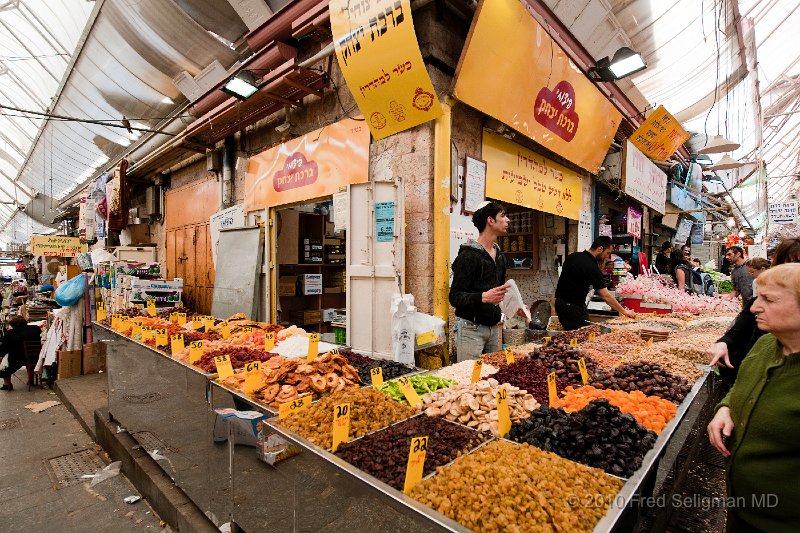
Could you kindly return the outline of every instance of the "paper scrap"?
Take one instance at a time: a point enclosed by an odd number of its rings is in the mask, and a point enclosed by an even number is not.
[[[133,504],[141,500],[141,496],[136,495],[132,495],[124,498],[123,501],[128,504]]]
[[[57,405],[61,405],[61,402],[55,401],[48,401],[44,402],[39,402],[41,403],[31,402],[24,407],[35,413],[39,413]]]

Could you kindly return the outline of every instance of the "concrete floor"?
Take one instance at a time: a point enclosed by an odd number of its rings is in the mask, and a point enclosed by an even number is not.
[[[40,413],[34,413],[23,406],[31,402],[61,401],[53,390],[33,388],[29,393],[25,384],[27,376],[23,368],[13,378],[14,391],[0,391],[0,492],[0,531],[51,531],[64,532],[113,531],[118,532],[169,531],[168,527],[156,515],[145,500],[132,504],[124,503],[123,498],[139,494],[131,483],[121,474],[90,487],[90,479],[68,486],[60,481],[49,460],[86,449],[107,464],[107,456],[63,404],[52,407]],[[83,376],[72,380],[99,379],[92,376]],[[97,468],[93,466],[85,474],[93,474]],[[88,401],[85,408],[89,409],[92,402]],[[102,394],[96,393],[98,399],[102,399]]]

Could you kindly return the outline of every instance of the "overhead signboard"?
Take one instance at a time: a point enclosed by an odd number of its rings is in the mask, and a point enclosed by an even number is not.
[[[376,140],[413,127],[438,117],[443,113],[421,55],[413,25],[410,0],[387,2],[364,0],[330,0],[329,11],[337,58],[345,79]]]
[[[797,222],[798,206],[798,201],[787,201],[789,202],[771,203],[769,205],[769,222],[776,224],[788,224]]]
[[[484,130],[482,148],[483,158],[486,162],[486,197],[562,216],[574,220],[580,220],[582,196],[582,178],[579,174],[540,155],[500,135]]]
[[[31,241],[31,252],[34,256],[57,257],[74,257],[77,253],[88,252],[88,245],[80,243],[80,238],[76,237],[50,236],[32,236]]]
[[[621,114],[579,69],[518,0],[493,0],[481,2],[457,68],[454,92],[456,98],[497,119],[575,164],[594,173],[598,171],[621,121]]]
[[[678,122],[663,106],[659,106],[630,137],[630,141],[646,155],[652,159],[665,161],[678,150],[681,145],[689,139],[689,135]]]
[[[362,121],[345,119],[272,148],[250,158],[245,181],[244,211],[248,212],[284,204],[303,201],[330,195],[348,184],[365,183],[368,179],[369,131]]]
[[[625,193],[657,212],[663,214],[665,213],[667,186],[667,175],[659,168],[631,142],[627,141],[624,148],[625,156],[625,163],[623,169],[623,189]]]

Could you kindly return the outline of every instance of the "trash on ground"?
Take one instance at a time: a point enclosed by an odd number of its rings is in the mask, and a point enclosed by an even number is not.
[[[24,406],[24,407],[35,413],[39,413],[50,408],[61,404],[61,402],[55,401],[48,401],[44,402],[38,402],[40,403],[32,402]]]
[[[135,495],[130,495],[132,496],[124,497],[123,501],[128,504],[133,504],[141,500],[141,496]]]
[[[90,484],[90,487],[94,486],[101,482],[111,478],[119,474],[121,469],[122,463],[121,461],[116,461],[99,470],[95,474]]]

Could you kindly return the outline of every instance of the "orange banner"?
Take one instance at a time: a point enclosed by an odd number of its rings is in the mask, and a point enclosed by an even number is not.
[[[602,163],[622,118],[621,114],[567,56],[526,9],[520,0],[483,0],[475,17],[468,42],[459,62],[454,91],[456,98],[499,120],[552,151],[595,174]]]
[[[642,124],[633,134],[629,140],[649,158],[661,161],[666,161],[685,142],[689,139],[689,134],[682,128],[680,124],[663,106],[659,106]]]
[[[329,8],[331,25],[338,62],[348,86],[362,114],[366,117],[373,136],[377,140],[437,118],[443,113],[426,68],[416,39],[409,0],[331,0]]]
[[[244,208],[246,212],[323,197],[338,192],[340,188],[349,184],[368,182],[369,130],[363,121],[346,119],[317,130],[258,154],[250,159],[245,180],[245,191]]]
[[[483,130],[482,157],[487,162],[486,183],[486,196],[502,201],[562,216],[574,220],[579,220],[582,201],[582,176],[577,173],[542,156],[500,135]]]

